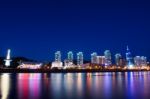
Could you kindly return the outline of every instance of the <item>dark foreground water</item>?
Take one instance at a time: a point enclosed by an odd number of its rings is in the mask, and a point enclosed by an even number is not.
[[[2,73],[0,75],[0,98],[3,99],[55,99],[105,99],[150,99],[150,72],[130,72],[120,73],[122,72],[115,73],[111,72],[113,73],[54,73],[50,74],[44,73],[18,73],[14,74]]]

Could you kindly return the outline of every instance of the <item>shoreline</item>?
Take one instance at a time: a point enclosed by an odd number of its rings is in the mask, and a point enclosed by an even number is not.
[[[111,70],[106,69],[108,70],[105,69],[103,70],[91,69],[86,69],[72,70],[67,69],[69,70],[53,70],[39,69],[33,70],[35,69],[0,69],[0,73],[87,73],[102,72],[146,72],[150,71],[150,70],[144,70],[146,69],[140,70],[116,70],[118,69]]]

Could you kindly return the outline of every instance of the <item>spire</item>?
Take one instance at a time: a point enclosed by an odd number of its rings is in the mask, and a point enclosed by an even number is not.
[[[8,49],[6,59],[9,60],[10,60],[10,55],[11,51],[12,50]]]
[[[6,59],[4,60],[5,62],[5,66],[9,67],[12,60],[11,59],[11,55],[10,57],[11,51],[9,48],[7,51]]]

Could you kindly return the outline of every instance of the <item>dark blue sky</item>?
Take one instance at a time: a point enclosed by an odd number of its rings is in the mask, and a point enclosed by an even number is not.
[[[90,58],[90,53],[95,51],[102,55],[105,49],[110,49],[113,54],[120,51],[124,56],[126,48],[128,44],[134,56],[135,55],[143,55],[150,56],[150,46],[149,42],[150,34],[150,2],[141,0],[142,1],[120,0],[116,1],[112,0],[88,0],[84,1],[80,0],[52,0],[42,1],[23,0],[15,1],[13,0],[9,1],[5,0],[1,0],[0,3],[0,53],[2,57],[5,53],[7,48],[11,48],[13,56],[23,56],[28,57],[33,59],[44,60],[49,60],[53,59],[53,55],[56,50],[61,50],[65,58],[67,51],[71,50],[75,52],[82,51],[84,52],[86,58]]]

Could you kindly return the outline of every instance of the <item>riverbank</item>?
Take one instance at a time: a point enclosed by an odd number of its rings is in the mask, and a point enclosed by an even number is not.
[[[37,70],[29,69],[0,69],[0,72],[3,73],[83,73],[98,72],[135,72],[146,71],[150,71],[150,70],[142,69],[144,70],[132,70],[134,69],[130,70],[116,69],[111,70],[113,69],[71,69],[63,70],[65,69],[58,70],[57,68],[57,70],[43,69],[35,69]]]

